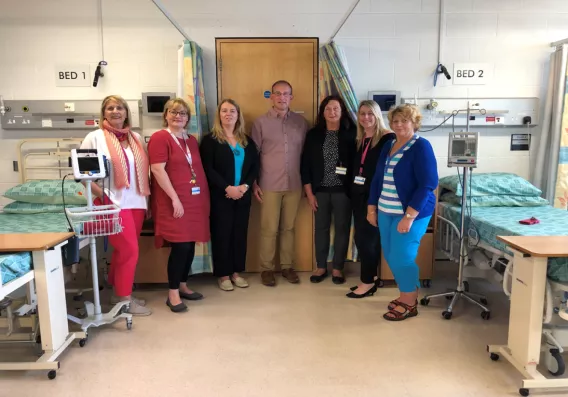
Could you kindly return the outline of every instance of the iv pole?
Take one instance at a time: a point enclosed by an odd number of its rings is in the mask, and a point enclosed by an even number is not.
[[[490,319],[490,310],[487,306],[487,300],[485,296],[466,291],[464,287],[463,276],[463,272],[467,255],[467,250],[465,244],[465,214],[467,206],[468,173],[471,173],[468,166],[463,166],[463,189],[461,201],[461,214],[460,237],[460,250],[458,276],[458,281],[456,289],[450,292],[427,295],[420,300],[421,305],[427,306],[431,298],[445,297],[452,300],[446,310],[442,312],[442,316],[448,320],[452,318],[453,313],[453,309],[457,302],[461,297],[476,305],[482,309],[481,317],[486,320]],[[469,132],[470,122],[470,116],[472,111],[478,112],[482,115],[486,113],[485,109],[472,109],[469,100],[467,104],[467,109],[458,109],[456,114],[466,110],[466,133]],[[473,106],[480,106],[476,102]]]

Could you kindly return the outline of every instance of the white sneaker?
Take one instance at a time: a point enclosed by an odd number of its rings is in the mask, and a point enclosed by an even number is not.
[[[148,316],[152,314],[152,312],[149,308],[139,305],[135,300],[131,300],[127,311],[126,312],[133,315],[134,316]]]
[[[122,300],[118,297],[114,295],[112,295],[110,299],[110,301],[111,305],[115,305],[121,302]],[[136,298],[132,296],[131,299],[141,306],[146,306],[146,302],[145,299],[142,299]]]

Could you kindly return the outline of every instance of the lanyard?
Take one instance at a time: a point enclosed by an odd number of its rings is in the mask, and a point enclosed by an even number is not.
[[[184,141],[185,151],[182,147],[180,143],[173,133],[168,129],[168,132],[181,150],[183,151],[186,159],[190,167],[192,176],[191,183],[195,184],[196,182],[196,175],[193,168],[192,163],[192,157],[191,153],[189,149],[189,146],[185,139],[185,134],[182,133],[182,137]]]
[[[360,166],[359,171],[359,175],[362,175],[363,171],[363,166],[366,158],[367,152],[369,148],[372,141],[372,138],[369,138],[369,141],[367,145],[366,145],[361,158]]]

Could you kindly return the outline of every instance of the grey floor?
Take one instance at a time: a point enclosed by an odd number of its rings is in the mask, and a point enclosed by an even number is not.
[[[247,275],[251,288],[229,292],[221,291],[212,277],[195,277],[191,285],[207,297],[201,302],[190,303],[189,313],[172,314],[165,304],[166,291],[142,289],[137,294],[147,299],[155,314],[145,318],[135,318],[133,330],[127,331],[124,322],[91,331],[89,341],[83,349],[74,343],[61,358],[61,367],[55,380],[49,381],[44,372],[0,372],[0,396],[122,396],[341,396],[422,397],[517,396],[522,376],[506,361],[491,362],[486,351],[486,345],[506,343],[509,304],[500,289],[483,281],[471,282],[471,289],[486,292],[493,312],[490,321],[481,320],[479,308],[460,303],[451,322],[440,317],[447,300],[432,301],[427,308],[420,308],[419,317],[399,323],[383,321],[382,315],[389,300],[396,296],[395,288],[382,288],[374,297],[356,300],[343,296],[358,280],[353,269],[345,286],[335,286],[329,278],[317,286],[309,283],[309,274],[302,273],[300,285],[287,284],[279,276],[277,288],[261,286],[258,274]],[[442,291],[453,284],[455,265],[438,262],[438,270],[431,289],[423,292]],[[1,361],[33,358],[33,349],[0,346]],[[531,396],[566,396],[567,392],[546,393],[534,391]]]

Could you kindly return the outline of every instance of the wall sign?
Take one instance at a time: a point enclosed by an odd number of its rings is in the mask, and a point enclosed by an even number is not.
[[[263,92],[263,93],[264,98],[268,98],[266,99],[270,98],[271,94],[271,91],[267,90]]]
[[[86,65],[56,65],[55,70],[55,81],[57,87],[86,87],[91,85],[92,80],[90,72],[90,67],[87,63]]]
[[[493,64],[485,63],[454,63],[454,67],[452,81],[454,85],[482,85],[487,84],[492,81],[494,68]]]

